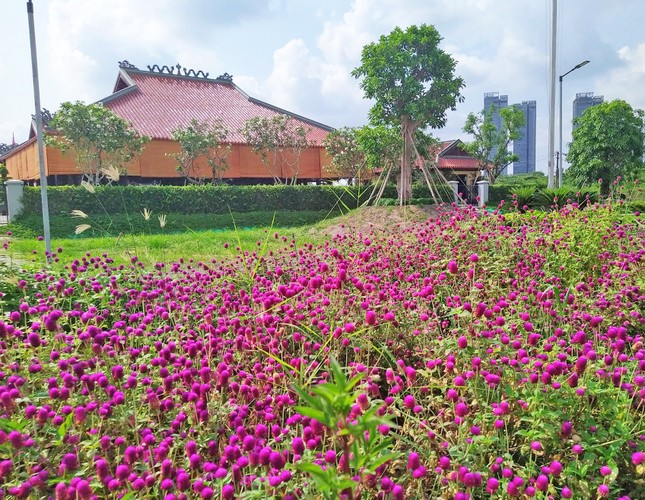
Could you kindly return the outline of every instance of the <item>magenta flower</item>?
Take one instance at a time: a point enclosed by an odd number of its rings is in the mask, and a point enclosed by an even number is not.
[[[455,414],[460,417],[463,417],[467,415],[469,411],[468,407],[465,403],[461,402],[460,402],[456,404],[455,409]]]
[[[491,477],[487,480],[486,487],[486,492],[490,494],[494,493],[498,490],[499,486],[499,481],[495,477]]]

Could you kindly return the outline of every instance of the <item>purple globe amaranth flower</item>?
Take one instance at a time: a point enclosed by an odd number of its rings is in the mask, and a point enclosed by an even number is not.
[[[451,465],[451,461],[449,457],[444,455],[439,458],[439,459],[438,463],[440,468],[444,470],[445,470],[449,469]]]
[[[337,457],[336,451],[334,450],[329,450],[325,452],[324,459],[326,463],[332,464],[336,463]]]
[[[573,497],[573,493],[571,489],[568,487],[566,486],[562,488],[561,493],[562,498],[571,498]]]
[[[572,422],[566,421],[562,423],[561,428],[561,436],[566,437],[570,436],[573,430],[573,427],[571,423]]]
[[[412,470],[416,469],[421,466],[419,455],[417,452],[412,452],[408,455],[408,459],[407,464],[408,469]]]
[[[392,496],[394,500],[404,500],[405,498],[404,490],[402,486],[398,484],[396,484],[392,489]]]
[[[635,465],[639,465],[645,463],[645,452],[639,451],[638,451],[632,454],[632,461]]]
[[[609,488],[606,484],[602,484],[597,487],[598,496],[602,498],[609,496]]]
[[[487,481],[486,486],[486,492],[490,494],[494,493],[498,490],[499,486],[499,482],[498,479],[494,477],[490,477]]]
[[[32,348],[33,347],[36,348],[40,346],[42,342],[41,338],[39,334],[35,332],[32,332],[28,334],[27,339]]]
[[[427,474],[427,469],[425,466],[421,465],[413,470],[413,478],[418,479],[422,478],[423,477]]]
[[[222,486],[222,489],[221,494],[223,499],[226,500],[230,500],[234,498],[235,494],[235,489],[232,484],[227,484]]]
[[[547,475],[543,474],[540,474],[536,479],[535,483],[535,487],[540,491],[546,491],[548,488],[549,483],[549,479]]]
[[[468,407],[465,403],[461,402],[460,402],[455,405],[455,414],[460,417],[463,417],[467,415],[469,411]]]
[[[305,445],[304,441],[301,437],[297,436],[293,438],[291,446],[294,453],[301,455],[304,453],[305,449]]]
[[[561,473],[563,469],[563,468],[562,464],[558,461],[552,461],[549,467],[549,470],[552,476],[558,477]]]

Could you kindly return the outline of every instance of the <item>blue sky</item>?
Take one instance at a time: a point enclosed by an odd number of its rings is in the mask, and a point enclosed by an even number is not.
[[[551,0],[109,0],[34,0],[42,106],[55,113],[61,102],[81,100],[90,103],[111,94],[118,70],[118,61],[127,60],[141,68],[154,64],[178,64],[216,76],[227,71],[247,94],[334,127],[365,125],[371,103],[364,99],[358,83],[349,73],[360,64],[361,48],[397,26],[404,28],[413,24],[433,24],[444,39],[441,46],[458,61],[456,73],[465,79],[464,100],[449,116],[446,128],[430,131],[440,139],[469,139],[461,130],[468,113],[481,111],[485,91],[509,95],[509,103],[537,100],[537,170],[546,171],[548,125]],[[640,0],[559,0],[558,5],[557,74],[563,74],[585,58],[592,62],[564,79],[564,142],[569,142],[572,101],[577,92],[593,92],[606,100],[623,99],[636,108],[645,109],[645,4]],[[34,109],[26,0],[1,0],[0,5],[4,49],[0,64],[2,104],[0,108],[0,142],[25,141]]]

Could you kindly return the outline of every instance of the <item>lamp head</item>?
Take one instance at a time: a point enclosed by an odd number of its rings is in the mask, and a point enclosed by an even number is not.
[[[586,60],[576,65],[574,69],[578,69],[586,65],[591,61],[588,60]]]

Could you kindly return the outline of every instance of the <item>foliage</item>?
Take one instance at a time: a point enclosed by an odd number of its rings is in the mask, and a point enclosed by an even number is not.
[[[299,174],[299,163],[301,154],[309,145],[307,138],[308,130],[288,115],[276,115],[270,118],[262,117],[254,117],[245,122],[241,131],[246,141],[259,156],[276,183],[288,183],[295,184]]]
[[[396,127],[380,125],[374,126],[364,126],[357,131],[357,141],[361,149],[365,153],[367,166],[372,170],[384,171],[396,167],[400,162],[402,151],[401,131]]]
[[[64,215],[50,215],[50,231],[53,238],[65,238],[130,235],[135,234],[153,234],[232,229],[236,226],[242,228],[269,227],[275,215],[274,227],[296,227],[314,223],[339,213],[338,210],[280,210],[273,212],[261,211],[218,213],[162,213],[166,221],[162,228],[158,220],[159,213],[150,210],[153,216],[150,221],[136,213],[131,215],[119,214],[108,215],[104,214],[88,215],[79,219]],[[15,223],[20,229],[18,234],[37,235],[42,233],[42,217],[30,215],[19,217]],[[90,226],[81,234],[76,232],[79,222]]]
[[[99,103],[87,105],[78,101],[74,103],[68,102],[62,103],[49,125],[54,132],[46,135],[47,144],[66,152],[71,151],[75,155],[77,164],[85,180],[93,184],[99,184],[105,176],[104,171],[115,168],[122,173],[130,161],[141,153],[144,145],[149,139],[141,136],[132,128],[130,124]]]
[[[194,119],[185,127],[176,129],[172,133],[173,139],[179,143],[181,151],[172,155],[178,162],[177,172],[189,182],[194,183],[203,183],[203,175],[198,174],[198,167],[196,163],[200,158],[204,159],[210,171],[210,181],[214,184],[221,182],[222,177],[228,166],[227,159],[231,150],[231,146],[222,144],[227,139],[228,131],[220,120],[214,123],[202,122]]]
[[[397,458],[400,454],[390,452],[395,439],[383,435],[381,426],[388,430],[394,427],[392,415],[384,417],[378,415],[381,401],[372,401],[369,407],[357,417],[351,416],[354,405],[363,391],[356,388],[363,378],[362,374],[357,375],[348,380],[338,362],[330,357],[331,381],[314,386],[311,390],[295,384],[294,389],[302,402],[302,406],[297,406],[296,411],[323,424],[332,435],[340,464],[340,468],[322,466],[304,458],[296,467],[311,475],[323,497],[330,500],[338,498],[345,494],[350,498],[361,498],[362,482],[368,475],[373,475],[378,467]]]
[[[331,163],[326,168],[327,172],[335,177],[348,179],[351,184],[361,183],[361,179],[365,180],[370,173],[365,152],[362,148],[358,140],[360,129],[354,128],[345,127],[329,131],[323,142],[323,145],[327,153],[331,158]]]
[[[464,143],[464,149],[479,162],[480,170],[485,170],[492,185],[510,163],[517,161],[519,157],[509,151],[509,144],[521,137],[520,129],[524,124],[524,116],[521,110],[515,106],[497,109],[501,120],[501,126],[498,130],[492,120],[493,114],[496,110],[491,107],[488,112],[483,111],[477,114],[469,113],[463,131],[473,136],[473,141]]]
[[[538,188],[546,188],[548,184],[548,178],[543,172],[533,172],[531,173],[509,175],[498,177],[494,187],[504,187],[517,188],[531,186]]]
[[[564,186],[559,188],[538,190],[534,195],[531,206],[543,210],[559,210],[570,204],[575,204],[578,208],[583,208],[588,205],[598,202],[598,192],[591,189],[583,189],[576,191],[572,191],[570,187]]]
[[[404,31],[397,26],[389,35],[380,36],[379,42],[366,45],[362,50],[361,65],[353,70],[352,76],[362,79],[360,84],[366,98],[376,101],[369,114],[371,123],[378,125],[400,126],[403,148],[401,159],[401,181],[399,185],[399,200],[406,205],[411,197],[412,172],[410,162],[415,132],[426,127],[441,128],[446,124],[446,113],[448,109],[454,110],[457,102],[463,100],[460,91],[464,86],[463,79],[454,75],[456,61],[439,47],[442,38],[433,26],[424,24],[419,26],[411,26]]]
[[[116,186],[96,186],[93,194],[81,186],[49,186],[48,191],[48,201],[50,214],[69,214],[74,210],[81,210],[90,215],[98,215],[126,213],[139,214],[146,208],[157,214],[226,214],[230,212],[239,213],[253,211],[295,211],[304,210],[329,211],[338,206],[339,199],[349,203],[356,198],[358,189],[353,187],[297,185],[293,186],[277,185],[234,186],[228,185],[149,186],[120,185]],[[23,196],[23,215],[41,215],[40,188],[25,186]],[[396,189],[389,185],[386,190],[386,196],[394,195]],[[367,198],[367,192],[361,195],[361,205]]]
[[[446,208],[431,221],[398,230],[352,231],[316,245],[303,236],[268,232],[249,246],[212,237],[212,258],[193,253],[185,235],[156,237],[155,245],[180,237],[188,249],[176,260],[143,265],[135,253],[124,263],[90,249],[95,242],[84,240],[85,254],[69,257],[62,246],[46,269],[20,266],[0,277],[0,372],[5,374],[0,387],[0,490],[6,498],[204,498],[606,498],[645,498],[645,393],[643,225],[639,217],[619,213],[616,203],[579,210],[570,206],[549,213],[505,214]],[[45,243],[32,242],[42,252]]]
[[[576,121],[577,127],[573,132],[573,139],[567,154],[567,161],[571,164],[565,173],[566,179],[580,185],[589,185],[601,180],[601,194],[608,195],[613,181],[620,176],[630,179],[644,170],[643,158],[645,138],[645,111],[633,108],[623,100],[615,100],[590,107]]]

